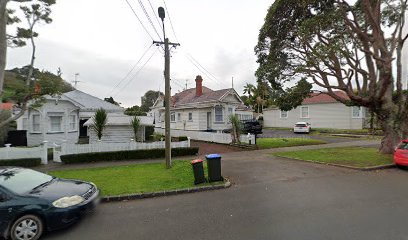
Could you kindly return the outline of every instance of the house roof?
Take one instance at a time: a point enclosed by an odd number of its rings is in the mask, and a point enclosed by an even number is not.
[[[236,91],[233,88],[217,90],[215,91],[203,86],[202,89],[202,95],[200,96],[196,96],[196,88],[193,88],[185,90],[172,96],[172,102],[174,107],[180,106],[181,105],[207,102],[216,101],[221,101],[224,96],[228,93],[231,92],[231,93]]]
[[[133,118],[133,116],[124,115],[118,114],[108,114],[107,121],[107,126],[125,126],[130,125],[131,121]],[[143,116],[138,116],[138,117],[140,120],[140,125],[147,126],[153,126],[153,117]],[[93,124],[93,120],[92,118],[90,119],[84,123],[84,126],[90,126]]]
[[[62,97],[68,98],[67,99],[72,102],[79,107],[84,110],[96,110],[102,108],[106,110],[107,111],[121,111],[125,110],[121,107],[110,103],[98,98],[78,90],[74,90],[69,92],[62,94]]]
[[[317,93],[311,93],[309,97],[303,100],[302,105],[312,104],[327,103],[337,103],[338,101],[324,92],[321,92]],[[341,91],[334,91],[335,94],[341,98],[348,100],[349,100],[349,98],[345,92]]]
[[[13,107],[13,103],[0,103],[0,109],[3,110],[7,110],[11,111]]]

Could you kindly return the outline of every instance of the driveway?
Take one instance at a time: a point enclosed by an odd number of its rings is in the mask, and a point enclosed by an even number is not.
[[[235,183],[230,189],[124,202],[101,204],[95,213],[86,217],[79,223],[66,230],[49,234],[43,239],[147,239],[218,239],[223,240],[234,239],[308,239],[312,240],[321,239],[407,239],[408,235],[407,223],[408,219],[408,172],[398,169],[392,169],[373,172],[364,172],[322,165],[282,159],[270,156],[270,150],[228,153],[223,154],[223,175],[228,177]]]
[[[257,137],[262,138],[308,138],[313,139],[322,140],[328,143],[347,142],[353,141],[357,141],[361,140],[359,138],[337,137],[326,135],[317,134],[295,133],[289,130],[281,130],[263,129],[263,133],[259,135],[257,135]]]

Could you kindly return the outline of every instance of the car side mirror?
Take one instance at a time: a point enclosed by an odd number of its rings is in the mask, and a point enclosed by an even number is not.
[[[6,194],[2,193],[0,193],[0,202],[4,202],[8,200],[9,200],[9,198]]]

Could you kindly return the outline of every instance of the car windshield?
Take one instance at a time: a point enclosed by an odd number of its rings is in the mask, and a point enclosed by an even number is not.
[[[402,142],[398,147],[398,149],[407,150],[408,150],[408,142]]]
[[[16,168],[7,168],[9,169],[0,170],[0,185],[4,187],[17,194],[23,194],[28,192],[53,180],[53,177],[33,170],[28,169]]]
[[[306,124],[296,124],[295,127],[306,127]]]

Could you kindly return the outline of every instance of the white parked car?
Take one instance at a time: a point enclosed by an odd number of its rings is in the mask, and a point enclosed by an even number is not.
[[[297,122],[294,127],[293,130],[294,133],[310,133],[311,131],[311,124],[310,124],[306,122]]]

